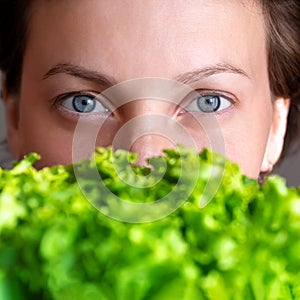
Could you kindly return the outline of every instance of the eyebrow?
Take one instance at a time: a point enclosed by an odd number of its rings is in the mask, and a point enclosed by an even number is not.
[[[83,79],[88,81],[93,82],[99,85],[104,85],[111,86],[117,84],[117,81],[112,77],[107,76],[95,71],[86,69],[86,68],[79,66],[71,64],[63,63],[56,65],[49,70],[43,77],[43,79],[46,79],[54,75],[61,74],[66,74]]]
[[[217,74],[227,73],[231,73],[240,75],[246,78],[251,79],[249,75],[243,70],[232,65],[227,63],[217,63],[219,64],[204,67],[204,68],[197,69],[191,72],[188,72],[180,75],[175,78],[175,80],[181,82],[185,84],[189,84]]]
[[[99,85],[113,86],[118,83],[117,80],[112,77],[108,76],[92,70],[89,70],[83,67],[71,64],[63,63],[56,65],[49,70],[42,78],[45,79],[57,74],[67,74],[73,76],[78,77],[85,80],[93,82]],[[184,84],[189,84],[217,74],[226,73],[231,73],[240,75],[249,79],[251,79],[249,75],[245,71],[230,64],[226,63],[219,63],[215,65],[208,66],[185,73],[175,77],[175,80]]]

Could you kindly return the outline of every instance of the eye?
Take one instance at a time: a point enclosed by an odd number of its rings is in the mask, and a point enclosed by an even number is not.
[[[185,107],[185,111],[191,112],[195,112],[212,113],[223,110],[230,106],[232,104],[229,100],[222,96],[218,95],[199,95],[191,101],[189,105]]]
[[[61,98],[60,101],[60,105],[69,110],[74,111],[80,113],[91,113],[104,112],[108,112],[108,109],[98,100],[97,100],[95,96],[86,94],[78,94],[74,95],[67,95]]]

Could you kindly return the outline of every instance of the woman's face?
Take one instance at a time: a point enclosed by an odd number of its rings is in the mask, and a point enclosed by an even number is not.
[[[266,147],[277,131],[274,109],[269,89],[266,42],[263,16],[255,1],[215,0],[176,1],[170,0],[158,1],[100,1],[62,0],[58,1],[38,1],[34,4],[24,58],[20,94],[8,95],[7,99],[16,98],[18,106],[14,117],[9,118],[9,145],[17,157],[32,151],[39,152],[43,158],[38,166],[71,163],[74,132],[79,118],[91,123],[97,119],[102,125],[97,138],[97,145],[107,146],[112,144],[115,136],[121,132],[130,150],[140,153],[142,159],[160,153],[162,148],[171,147],[181,141],[179,132],[169,137],[165,134],[146,129],[138,138],[136,132],[146,124],[151,127],[156,118],[146,119],[149,115],[158,117],[165,124],[176,124],[192,137],[198,151],[211,144],[211,136],[207,132],[219,131],[224,142],[225,156],[239,164],[247,175],[255,178],[262,168]],[[164,81],[156,78],[176,80],[179,86],[185,84],[198,93],[172,99],[173,92],[168,93],[166,101],[150,96],[122,102],[122,89],[118,88],[118,96],[112,99],[99,95],[116,84],[130,80],[150,77],[164,86]],[[125,96],[131,84],[121,84]],[[204,124],[210,124],[210,117],[214,125],[207,129]],[[142,81],[137,80],[135,87]],[[85,135],[90,135],[87,128]]]

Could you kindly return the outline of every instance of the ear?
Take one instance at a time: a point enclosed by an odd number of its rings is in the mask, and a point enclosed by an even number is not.
[[[279,159],[283,148],[287,124],[287,120],[289,111],[290,103],[290,99],[281,98],[277,98],[274,102],[273,107],[273,117],[272,124],[269,135],[267,146],[265,152],[261,169],[261,172],[266,172],[271,171],[272,168],[276,163]]]
[[[17,93],[16,94],[8,92],[6,84],[6,78],[5,74],[2,74],[2,95],[5,107],[6,122],[7,128],[7,138],[9,149],[14,157],[14,158],[19,159],[21,152],[21,142],[19,128],[19,101]]]

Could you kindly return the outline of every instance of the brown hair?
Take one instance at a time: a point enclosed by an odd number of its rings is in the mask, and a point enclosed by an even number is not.
[[[269,70],[270,88],[274,96],[289,98],[291,99],[291,105],[288,117],[288,122],[283,151],[281,157],[284,157],[291,148],[295,146],[300,132],[300,120],[299,116],[300,102],[300,0],[261,0],[267,26],[268,40]]]
[[[18,92],[20,87],[22,70],[23,57],[26,45],[26,40],[29,21],[29,14],[33,0],[0,0],[0,68],[6,76],[6,87],[9,92]]]
[[[283,151],[281,157],[285,156],[295,143],[300,133],[300,120],[299,116],[300,98],[300,0],[258,0],[261,2],[265,18],[268,37],[269,70],[270,88],[273,95],[291,99],[291,105],[288,117],[288,124]],[[18,92],[21,80],[22,66],[23,56],[26,44],[26,39],[29,21],[30,9],[34,0],[0,0],[0,68],[6,75],[7,90],[10,92]]]

